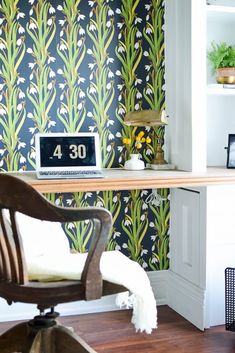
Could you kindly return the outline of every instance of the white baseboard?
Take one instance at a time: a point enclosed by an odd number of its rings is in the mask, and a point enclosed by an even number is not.
[[[169,305],[174,310],[191,322],[197,327],[202,330],[204,329],[204,290],[187,281],[170,270],[160,271],[148,272],[148,274],[157,303],[157,305]],[[115,295],[111,296],[108,296],[98,300],[85,302],[85,301],[76,302],[58,305],[55,309],[63,316],[84,314],[119,310],[115,303]],[[8,321],[30,319],[37,315],[38,313],[35,305],[16,303],[10,306],[2,299],[0,299],[0,321]]]
[[[147,273],[153,290],[157,304],[158,305],[167,305],[168,303],[167,293],[168,279],[168,270],[164,270],[160,271],[155,271],[149,272]]]
[[[168,272],[167,298],[167,302],[170,307],[181,315],[201,330],[205,330],[203,329],[206,328],[205,321],[205,290],[184,279],[175,273],[170,270]]]
[[[83,301],[64,304],[58,305],[56,309],[60,314],[61,316],[74,315],[102,312],[112,311],[119,310],[115,303],[115,295],[104,297],[101,299],[87,302]],[[16,303],[9,306],[4,300],[0,299],[0,321],[10,321],[17,320],[30,319],[38,314],[37,310],[35,305],[27,304]],[[159,305],[167,304],[167,283],[168,271],[155,271],[153,272],[148,272],[148,274],[152,287],[158,306]]]

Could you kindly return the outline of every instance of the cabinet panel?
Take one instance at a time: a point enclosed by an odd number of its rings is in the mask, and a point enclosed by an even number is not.
[[[170,265],[168,289],[168,302],[171,307],[181,315],[191,322],[197,327],[202,330],[208,326],[206,311],[206,218],[206,188],[202,188],[184,189],[171,189],[171,230],[170,253]]]
[[[172,212],[171,227],[171,240],[170,244],[171,264],[171,270],[194,284],[200,286],[200,206],[200,194],[199,192],[186,189],[176,189],[172,190],[171,203]]]
[[[169,159],[178,169],[190,171],[201,171],[206,169],[206,131],[205,127],[206,115],[206,58],[205,54],[206,48],[206,21],[205,0],[192,1],[186,0],[166,0],[165,5],[166,10],[165,19],[165,53],[166,59],[165,63],[166,73],[166,110],[169,116],[168,137],[169,141],[168,146],[170,156]]]
[[[225,284],[225,277],[224,272],[226,267],[231,267],[235,268],[235,224],[234,209],[235,189],[235,185],[225,185],[223,186],[211,186],[207,188],[207,290],[209,298],[209,303],[208,301],[210,324],[211,326],[224,324],[225,318],[225,294],[224,290]]]
[[[212,95],[208,96],[207,123],[207,166],[226,166],[227,156],[227,152],[224,147],[228,145],[228,134],[235,133],[234,105],[235,96],[219,96]]]

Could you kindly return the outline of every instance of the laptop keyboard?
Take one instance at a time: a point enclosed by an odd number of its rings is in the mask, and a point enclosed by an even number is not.
[[[41,177],[56,178],[99,178],[104,177],[104,175],[102,171],[39,171],[38,175]]]

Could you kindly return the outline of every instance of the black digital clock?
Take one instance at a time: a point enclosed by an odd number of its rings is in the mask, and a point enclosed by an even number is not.
[[[64,169],[70,168],[91,169],[99,169],[101,164],[100,160],[99,141],[99,137],[97,133],[76,133],[72,134],[66,133],[46,133],[36,135],[36,156],[37,170],[42,169],[47,169],[45,170],[61,168]]]
[[[45,136],[40,138],[40,147],[41,163],[41,167],[57,167],[80,166],[95,166],[96,164],[95,144],[94,140],[94,136],[89,137],[85,136]]]

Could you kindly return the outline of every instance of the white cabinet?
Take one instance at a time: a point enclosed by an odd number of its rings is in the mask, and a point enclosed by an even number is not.
[[[202,330],[209,325],[206,321],[206,261],[206,226],[205,217],[206,211],[205,192],[206,188],[195,188],[193,189],[172,189],[171,194],[171,228],[170,251],[170,266],[168,288],[168,305],[187,319]]]
[[[225,283],[224,272],[226,267],[231,267],[235,268],[235,215],[234,207],[235,193],[235,185],[220,185],[199,188],[187,189],[173,189],[171,193],[171,219],[170,266],[168,288],[168,305],[187,319],[200,329],[203,329],[212,326],[224,324],[225,320]]]
[[[208,312],[208,320],[209,326],[218,325],[224,323],[225,317],[225,305],[224,301],[225,297],[225,286],[224,271],[226,267],[231,267],[235,268],[235,210],[234,206],[235,194],[235,185],[225,185],[223,186],[213,186],[207,187],[207,250],[206,261],[207,281],[206,285],[208,298],[207,306]]]
[[[208,64],[207,53],[211,46],[212,41],[218,42],[225,41],[235,45],[235,0],[166,0],[165,26],[166,48],[166,109],[169,115],[168,139],[169,161],[175,164],[179,169],[196,172],[205,170],[207,166],[220,166],[226,168],[226,162],[227,156],[224,147],[228,145],[228,133],[235,133],[235,89],[226,89],[216,84],[215,76],[211,75],[211,69]],[[188,190],[176,189],[171,190],[171,242],[170,246],[171,262],[169,274],[169,305],[201,329],[224,323],[224,271],[227,266],[235,267],[235,185],[224,186],[220,185]]]
[[[228,145],[228,133],[235,133],[235,89],[225,89],[216,84],[216,80],[212,73],[207,61],[207,53],[211,46],[211,41],[220,42],[225,41],[235,45],[235,2],[231,0],[207,0],[211,5],[207,4],[206,0],[180,0],[174,1],[166,0],[166,106],[169,116],[169,159],[180,169],[191,171],[202,171],[208,166],[226,166],[227,155],[224,147]]]
[[[199,189],[174,189],[171,193],[171,206],[174,211],[171,218],[171,229],[173,232],[174,236],[172,236],[170,241],[171,251],[171,271],[178,274],[189,281],[198,286],[205,289],[205,281],[201,269],[203,254],[200,252],[205,250],[204,242],[205,236],[201,231],[200,199],[200,193]]]

